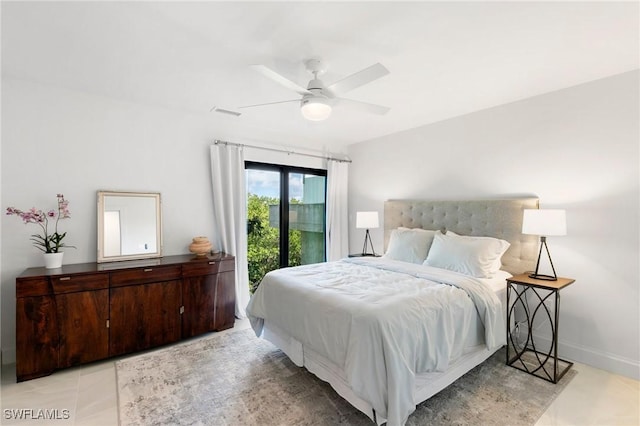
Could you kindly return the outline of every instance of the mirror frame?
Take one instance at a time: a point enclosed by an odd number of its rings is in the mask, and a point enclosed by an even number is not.
[[[162,247],[163,249],[162,234],[161,194],[157,192],[133,192],[111,191],[98,191],[97,196],[97,263],[130,260],[157,258],[162,257]],[[156,252],[113,256],[104,256],[104,225],[105,197],[109,196],[128,197],[142,197],[153,198],[155,202],[156,236]]]

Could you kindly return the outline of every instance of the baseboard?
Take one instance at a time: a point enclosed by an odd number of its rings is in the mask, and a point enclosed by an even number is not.
[[[598,351],[591,348],[571,343],[560,341],[558,345],[558,357],[581,363],[613,373],[629,377],[636,380],[640,380],[640,363],[639,361],[626,358],[610,353]],[[535,339],[536,345],[542,348],[549,348],[552,340],[545,336],[534,333],[533,338]]]
[[[10,347],[12,348],[3,348],[1,352],[2,354],[1,361],[2,365],[13,364],[16,362],[16,351],[15,347]]]

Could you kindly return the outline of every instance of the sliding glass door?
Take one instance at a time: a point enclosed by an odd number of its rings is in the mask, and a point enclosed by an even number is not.
[[[247,215],[249,278],[252,291],[258,286],[264,274],[277,268],[321,262],[325,260],[325,221],[326,171],[252,162],[246,162],[247,200]]]

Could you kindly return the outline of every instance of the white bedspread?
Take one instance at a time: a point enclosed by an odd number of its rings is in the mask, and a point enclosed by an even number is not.
[[[264,319],[267,319],[313,350],[327,357],[345,371],[349,385],[358,396],[369,403],[381,416],[386,417],[389,426],[402,425],[415,409],[413,394],[415,374],[446,370],[450,362],[462,354],[464,337],[469,330],[472,316],[478,315],[485,327],[485,342],[489,350],[495,350],[505,343],[505,328],[500,301],[486,285],[473,278],[441,269],[376,258],[351,258],[339,261],[275,270],[266,275],[247,307],[247,312],[256,335],[261,336]]]

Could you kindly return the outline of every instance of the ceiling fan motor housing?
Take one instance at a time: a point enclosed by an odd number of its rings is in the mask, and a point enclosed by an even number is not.
[[[310,93],[303,95],[300,104],[302,115],[309,120],[316,121],[320,121],[324,120],[330,116],[332,109],[329,93],[320,79],[316,78],[309,81],[307,88]]]
[[[308,90],[315,93],[313,94],[320,94],[326,90],[326,89],[323,83],[320,79],[315,78],[310,80],[307,86],[307,90]]]

